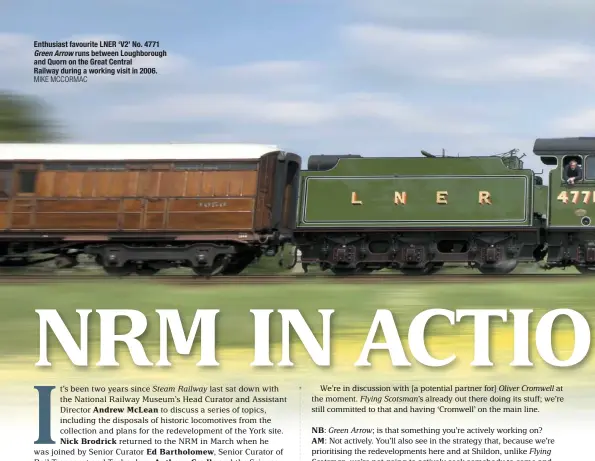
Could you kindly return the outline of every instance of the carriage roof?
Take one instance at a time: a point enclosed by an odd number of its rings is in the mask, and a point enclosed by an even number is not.
[[[37,160],[50,161],[138,161],[152,160],[161,161],[190,160],[256,160],[270,153],[283,152],[278,146],[261,144],[220,143],[202,144],[28,144],[21,143],[17,144],[0,144],[0,161],[33,161]]]

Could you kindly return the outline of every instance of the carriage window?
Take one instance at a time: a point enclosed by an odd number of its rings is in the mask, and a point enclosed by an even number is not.
[[[584,175],[585,179],[590,180],[595,180],[595,155],[590,155],[586,158],[586,162],[584,170]]]
[[[12,190],[12,175],[13,165],[4,163],[5,164],[0,164],[0,198],[7,197],[11,196]]]
[[[30,194],[35,192],[35,186],[37,175],[37,171],[31,171],[23,170],[19,172],[19,186],[18,193]]]

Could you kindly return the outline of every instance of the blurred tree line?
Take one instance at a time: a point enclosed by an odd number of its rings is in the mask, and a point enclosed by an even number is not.
[[[35,97],[0,91],[0,143],[36,143],[51,142],[57,140],[57,126],[53,124],[50,120],[47,107],[44,103]]]

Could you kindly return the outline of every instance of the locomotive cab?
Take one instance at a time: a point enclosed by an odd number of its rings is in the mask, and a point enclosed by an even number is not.
[[[552,267],[574,266],[582,273],[595,273],[595,208],[595,137],[536,139],[533,152],[541,158],[543,164],[554,167],[549,174],[548,211],[547,215],[549,249],[548,250],[548,265]],[[564,179],[564,172],[574,159],[582,172],[582,177],[571,183]]]

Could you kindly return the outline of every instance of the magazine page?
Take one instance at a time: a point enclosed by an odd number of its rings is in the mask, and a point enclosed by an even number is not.
[[[595,72],[594,2],[445,2],[223,0],[42,2],[28,0],[3,4],[0,37],[0,421],[3,461],[559,461],[588,459],[595,421],[594,366],[591,352],[595,263],[595,147],[591,73]]]

